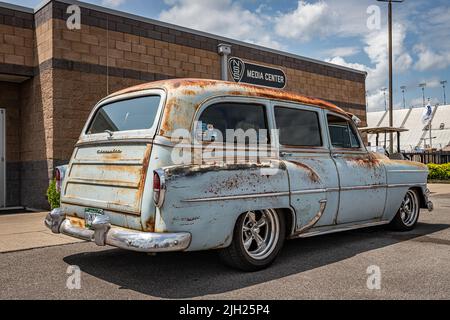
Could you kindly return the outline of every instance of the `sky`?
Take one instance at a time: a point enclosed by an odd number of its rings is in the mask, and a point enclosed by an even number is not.
[[[385,109],[385,100],[382,88],[388,88],[387,15],[387,3],[371,0],[307,0],[303,1],[287,0],[92,0],[84,0],[87,2],[231,38],[316,59],[366,71],[368,75],[366,85],[369,111],[379,111]],[[450,0],[406,0],[402,3],[393,3],[393,12],[394,93],[393,102],[395,108],[404,108],[401,86],[405,86],[406,106],[422,106],[422,90],[417,86],[421,83],[426,83],[425,95],[434,104],[443,104],[443,89],[440,81],[450,79]],[[8,2],[29,7],[36,7],[40,0],[6,0]],[[447,105],[450,100],[450,91],[447,87]]]

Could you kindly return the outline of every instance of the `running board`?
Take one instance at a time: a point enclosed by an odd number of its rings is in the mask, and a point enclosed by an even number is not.
[[[324,230],[317,230],[320,228],[312,229],[307,232],[290,236],[289,239],[304,238],[312,237],[322,235],[353,230],[358,229],[383,225],[389,224],[391,221],[373,221],[371,222],[362,223],[356,224],[349,224],[338,226],[328,227],[324,227],[323,226]]]

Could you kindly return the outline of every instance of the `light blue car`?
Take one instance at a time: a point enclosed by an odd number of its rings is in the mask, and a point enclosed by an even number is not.
[[[108,245],[141,252],[195,251],[216,249],[227,264],[246,271],[258,270],[269,266],[279,253],[286,239],[313,236],[354,229],[387,224],[399,230],[410,231],[416,226],[421,208],[434,208],[428,197],[427,184],[428,168],[423,164],[405,161],[395,161],[367,151],[350,114],[330,103],[284,91],[222,81],[191,79],[178,79],[150,83],[123,90],[104,99],[95,106],[84,128],[68,166],[59,168],[61,207],[51,212],[44,223],[54,232],[93,241],[100,246]]]

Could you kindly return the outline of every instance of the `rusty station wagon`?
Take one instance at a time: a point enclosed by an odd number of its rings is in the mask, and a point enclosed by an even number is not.
[[[93,241],[100,246],[108,245],[140,252],[192,251],[217,249],[222,259],[231,266],[249,271],[265,268],[273,262],[286,239],[307,237],[360,228],[387,224],[399,230],[410,231],[416,226],[421,208],[432,210],[426,183],[428,171],[426,166],[418,163],[391,160],[383,155],[368,152],[350,115],[333,104],[320,100],[278,90],[215,80],[178,79],[150,83],[126,89],[104,99],[95,106],[80,137],[68,166],[59,168],[57,175],[61,185],[61,207],[48,214],[45,223],[53,232]],[[224,142],[219,137],[229,130],[244,132],[250,130],[268,133],[258,137],[256,143],[251,144],[245,139]]]

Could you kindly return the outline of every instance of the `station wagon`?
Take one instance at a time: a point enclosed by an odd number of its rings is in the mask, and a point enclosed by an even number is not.
[[[398,230],[409,231],[416,226],[421,208],[433,209],[427,189],[428,168],[420,163],[392,160],[381,154],[368,152],[350,114],[328,102],[285,91],[223,81],[192,79],[177,79],[149,83],[129,88],[108,96],[95,106],[80,136],[68,166],[60,167],[57,173],[60,185],[61,205],[47,216],[45,223],[53,232],[93,241],[100,246],[108,245],[140,252],[153,253],[179,251],[217,250],[226,264],[247,271],[255,271],[269,266],[275,259],[287,239],[302,238],[379,225],[388,225]]]

